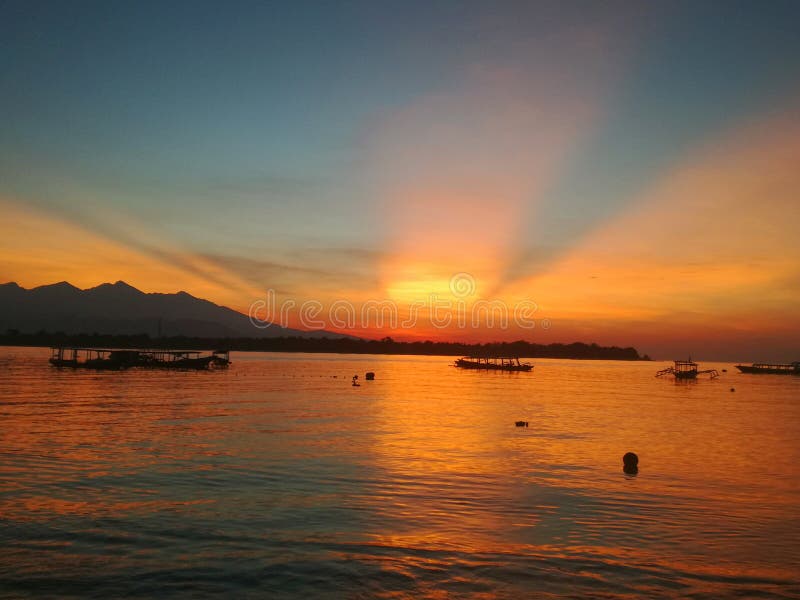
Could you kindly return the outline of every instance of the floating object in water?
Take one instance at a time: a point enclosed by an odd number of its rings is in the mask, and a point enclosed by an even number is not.
[[[518,357],[486,356],[481,357],[475,356],[466,356],[455,361],[454,366],[459,368],[472,369],[515,371],[531,371],[534,367],[529,363],[521,363]]]
[[[730,392],[735,392],[735,388],[731,387],[733,388],[730,388]]]
[[[221,367],[226,367],[230,365],[230,354],[229,350],[223,349],[215,350],[212,353],[213,360],[212,361],[216,366]]]
[[[716,369],[711,369],[700,371],[698,369],[698,364],[694,362],[690,359],[685,361],[679,360],[674,361],[674,366],[663,369],[657,372],[656,377],[660,377],[666,375],[672,375],[677,379],[685,380],[690,379],[696,379],[699,374],[709,374],[712,380],[720,375]]]
[[[375,376],[375,373],[373,372],[367,372],[365,376],[365,379],[369,381],[374,380]]]
[[[61,368],[83,368],[99,370],[121,370],[140,365],[141,359],[139,351],[102,349],[96,348],[76,348],[55,347],[51,349],[50,365]]]
[[[631,452],[627,452],[623,457],[623,471],[627,474],[634,474],[638,473],[638,457],[635,453]]]
[[[206,356],[200,351],[174,350],[120,350],[96,348],[52,347],[49,363],[56,367],[83,368],[101,370],[120,370],[134,367],[160,369],[201,370],[226,367],[230,365],[229,351],[225,350],[216,350]]]
[[[727,371],[727,369],[721,369],[723,370],[721,371],[726,373]]]
[[[748,366],[746,365],[736,365],[736,367],[741,373],[762,374],[789,374],[800,375],[800,362],[795,362],[788,364],[778,364],[756,363]]]
[[[352,386],[357,387],[361,386],[360,385],[357,380],[358,380],[358,376],[357,374],[353,376],[352,381]]]
[[[516,427],[528,427],[529,425],[530,424],[526,421],[516,421],[515,423]]]
[[[151,368],[199,370],[215,367],[227,367],[230,363],[227,351],[216,351],[210,355],[205,356],[199,351],[189,351],[153,350],[140,353],[140,366]]]

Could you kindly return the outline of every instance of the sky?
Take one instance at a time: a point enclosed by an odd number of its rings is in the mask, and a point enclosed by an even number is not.
[[[146,292],[187,292],[247,313],[259,306],[269,320],[285,307],[285,324],[296,327],[322,326],[374,338],[480,341],[589,342],[630,346],[659,358],[698,357],[738,360],[798,360],[800,350],[800,54],[798,2],[276,2],[0,2],[0,205],[4,225],[0,243],[0,280],[31,287],[66,280],[81,288],[122,280]],[[388,305],[396,318],[378,318]]]

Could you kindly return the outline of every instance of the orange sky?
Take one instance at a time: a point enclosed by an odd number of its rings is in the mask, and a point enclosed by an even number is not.
[[[305,280],[300,302],[315,298],[327,306],[336,299],[346,299],[358,306],[365,300],[396,300],[402,322],[412,301],[426,301],[433,292],[443,301],[463,301],[467,310],[478,300],[498,300],[509,306],[526,299],[536,303],[538,329],[498,328],[454,326],[438,329],[429,325],[427,308],[422,308],[415,329],[356,327],[354,332],[377,337],[388,334],[403,339],[461,339],[473,341],[518,338],[569,341],[573,339],[648,346],[655,340],[672,340],[674,347],[703,348],[706,336],[715,340],[710,347],[745,338],[779,338],[800,333],[800,285],[799,242],[800,206],[796,192],[800,187],[800,119],[794,110],[747,124],[691,151],[665,176],[652,183],[624,214],[601,224],[539,272],[516,280],[498,282],[506,248],[514,243],[513,211],[485,212],[492,206],[515,208],[523,191],[507,187],[473,186],[474,200],[447,187],[461,180],[456,172],[443,179],[441,194],[422,181],[419,192],[399,190],[387,206],[397,230],[381,264],[378,284],[370,289],[349,289],[343,280],[337,295],[328,290],[315,290],[313,277]],[[261,289],[198,255],[149,234],[142,224],[116,216],[114,237],[136,236],[138,248],[70,221],[4,198],[1,207],[12,227],[0,240],[3,278],[29,287],[65,279],[82,288],[121,278],[145,291],[187,291],[246,312],[250,301],[264,296]],[[470,264],[475,287],[468,295],[454,296],[448,284],[458,264]],[[449,211],[459,226],[438,232]],[[414,229],[414,220],[429,213],[435,216]],[[485,223],[484,235],[462,224]],[[464,253],[476,260],[460,261]],[[498,204],[489,203],[495,190]]]
[[[0,279],[31,287],[66,280],[81,288],[122,280],[146,292],[187,292],[244,312],[273,289],[278,300],[296,303],[286,326],[304,327],[298,307],[305,302],[352,304],[359,316],[365,302],[395,302],[398,323],[379,328],[361,317],[346,330],[369,337],[484,341],[520,339],[629,345],[656,356],[690,355],[797,358],[799,336],[800,117],[795,48],[798,36],[782,30],[779,10],[732,14],[727,28],[717,28],[717,11],[664,6],[652,11],[631,7],[477,12],[419,24],[412,32],[355,27],[340,49],[285,55],[256,45],[240,56],[233,45],[210,53],[213,65],[197,65],[189,56],[176,55],[169,32],[153,32],[159,72],[88,60],[85,47],[101,55],[106,41],[86,31],[80,45],[58,27],[50,35],[63,41],[63,54],[49,62],[27,51],[43,37],[22,27],[9,74],[15,93],[0,98],[10,129],[0,136],[0,205],[6,226],[0,240]],[[467,313],[467,324],[432,324],[431,302],[449,302]],[[486,311],[473,323],[475,304],[508,310],[509,327],[491,326]],[[525,306],[530,327],[513,323],[514,306]],[[87,93],[96,82],[85,74],[110,82],[104,96]],[[455,296],[451,284],[455,276],[470,289]],[[415,312],[415,326],[401,326]]]

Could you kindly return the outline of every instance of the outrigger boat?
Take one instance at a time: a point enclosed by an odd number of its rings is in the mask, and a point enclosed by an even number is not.
[[[683,361],[679,360],[674,361],[674,366],[663,369],[657,372],[656,377],[661,377],[667,375],[673,375],[676,380],[691,380],[696,379],[699,374],[709,374],[711,379],[713,379],[719,376],[719,372],[714,369],[702,370],[698,370],[698,364],[690,360]]]
[[[518,357],[502,357],[498,356],[492,357],[485,357],[469,356],[460,358],[454,362],[454,366],[459,368],[474,369],[512,371],[531,371],[534,367],[529,363],[521,363]]]
[[[742,373],[765,374],[779,374],[800,375],[800,362],[795,362],[788,364],[779,364],[755,363],[749,366],[745,365],[736,365],[736,367]]]
[[[199,351],[151,350],[120,350],[89,348],[73,348],[53,347],[51,351],[50,363],[54,366],[62,368],[83,368],[103,370],[119,370],[133,367],[171,369],[183,369],[200,370],[212,368],[223,368],[229,366],[230,359],[228,350],[217,350],[205,355]]]

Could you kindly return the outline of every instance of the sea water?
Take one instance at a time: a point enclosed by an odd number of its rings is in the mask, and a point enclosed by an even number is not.
[[[701,364],[721,371],[719,379],[682,383],[653,377],[667,363],[552,360],[535,360],[531,374],[456,370],[448,357],[234,353],[229,369],[205,372],[60,370],[47,365],[48,349],[0,348],[0,595],[50,597],[498,598],[549,597],[655,598],[796,597],[800,594],[800,377],[738,374],[731,364]],[[631,450],[640,456],[637,476],[622,473],[622,455]],[[375,371],[375,381],[364,381],[366,371]]]

